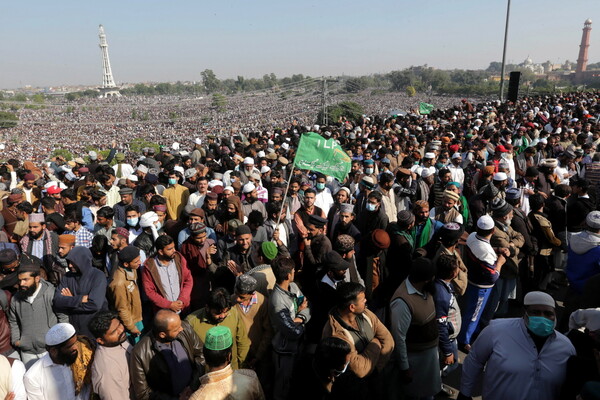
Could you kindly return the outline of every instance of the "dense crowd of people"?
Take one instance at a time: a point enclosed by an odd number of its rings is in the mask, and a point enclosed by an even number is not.
[[[441,396],[493,399],[600,399],[600,370],[597,361],[600,348],[600,133],[600,93],[571,93],[502,103],[497,101],[474,104],[465,99],[424,116],[413,110],[400,114],[372,113],[353,121],[342,118],[327,126],[307,125],[292,116],[275,128],[242,127],[234,133],[203,132],[173,129],[165,136],[149,136],[161,141],[160,151],[147,147],[138,155],[124,150],[121,131],[99,128],[95,140],[112,145],[105,161],[95,151],[81,152],[69,163],[57,156],[40,163],[47,154],[27,157],[12,149],[0,167],[0,399],[355,399],[430,399]],[[294,156],[305,132],[316,132],[348,153],[351,172],[341,181],[318,171],[296,169]],[[462,364],[459,390],[442,383]],[[65,145],[71,136],[51,139]]]
[[[227,96],[225,105],[221,108],[215,107],[211,96],[128,96],[108,99],[80,98],[69,103],[57,98],[48,100],[45,104],[33,107],[22,107],[18,109],[19,123],[15,128],[0,130],[0,143],[4,144],[3,154],[7,159],[12,157],[31,159],[41,162],[57,149],[63,149],[76,154],[82,154],[91,148],[100,148],[114,140],[118,141],[120,149],[127,154],[130,149],[128,144],[139,137],[154,143],[172,143],[186,137],[202,137],[208,133],[227,135],[238,131],[244,133],[281,128],[294,118],[304,125],[313,123],[315,116],[322,107],[322,95],[305,90],[300,85],[296,92],[286,97],[276,93],[266,92],[249,93]],[[411,98],[401,93],[372,94],[360,93],[352,97],[345,94],[331,94],[327,104],[334,104],[341,101],[350,100],[360,103],[369,115],[385,115],[391,110],[409,110],[417,106],[420,101],[430,102],[441,108],[446,108],[459,101],[456,97],[418,95]],[[6,106],[23,105],[4,100]]]

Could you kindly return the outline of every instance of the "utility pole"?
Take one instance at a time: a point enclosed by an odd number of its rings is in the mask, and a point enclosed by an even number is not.
[[[325,77],[322,77],[322,108],[323,122],[326,127],[328,123],[327,108],[327,102],[326,98],[327,94],[327,82]]]
[[[501,102],[505,101],[504,100],[504,85],[505,65],[506,53],[507,43],[507,39],[509,23],[510,9],[511,0],[508,0],[507,7],[506,22],[505,29],[504,42],[503,51],[502,64],[500,82],[500,92],[499,97]]]

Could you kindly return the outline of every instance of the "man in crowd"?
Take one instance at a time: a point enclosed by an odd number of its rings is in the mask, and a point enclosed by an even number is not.
[[[131,355],[130,366],[130,377],[136,399],[148,400],[156,398],[182,398],[187,399],[199,386],[199,378],[204,372],[203,344],[191,327],[186,321],[182,321],[176,312],[166,309],[162,309],[155,314],[151,332],[141,338],[140,342],[136,344]]]
[[[35,362],[46,354],[45,343],[45,336],[50,328],[60,322],[68,322],[68,316],[55,312],[53,308],[53,299],[55,295],[55,289],[53,285],[40,277],[40,264],[27,260],[22,260],[18,269],[18,276],[19,290],[11,300],[9,317],[11,336],[11,342],[19,352],[21,360],[27,368],[31,367]]]
[[[89,328],[95,338],[97,345],[91,370],[93,392],[98,394],[101,399],[112,400],[120,400],[135,399],[132,386],[130,387],[129,365],[132,349],[131,344],[127,342],[126,330],[119,319],[117,314],[111,311],[99,311],[89,323]]]

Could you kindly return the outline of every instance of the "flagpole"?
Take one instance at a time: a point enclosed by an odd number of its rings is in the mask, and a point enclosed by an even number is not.
[[[285,192],[284,191],[284,196],[282,200],[282,204],[278,217],[275,227],[274,232],[278,229],[281,219],[282,214],[283,212],[285,201],[287,197],[291,181],[291,179],[293,176],[295,166],[296,156],[294,156],[294,160],[292,164],[290,177],[288,177],[288,180]]]

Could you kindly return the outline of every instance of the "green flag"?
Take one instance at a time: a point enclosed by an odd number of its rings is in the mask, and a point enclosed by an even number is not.
[[[320,172],[338,179],[341,183],[346,178],[351,168],[351,159],[334,139],[325,139],[317,133],[309,132],[302,135],[295,158],[295,165],[297,168],[310,170]]]
[[[420,102],[419,107],[419,113],[423,115],[430,114],[433,109],[434,109],[434,105],[422,102]]]

